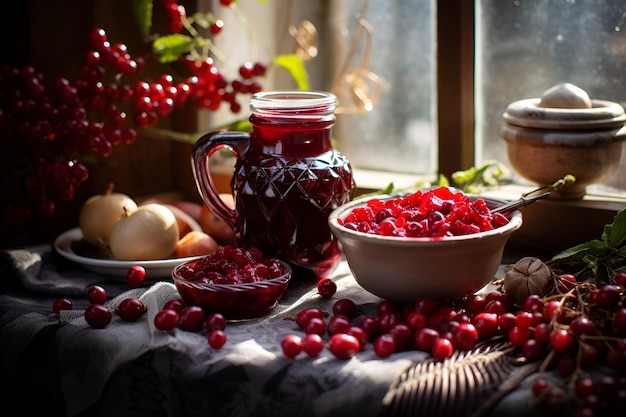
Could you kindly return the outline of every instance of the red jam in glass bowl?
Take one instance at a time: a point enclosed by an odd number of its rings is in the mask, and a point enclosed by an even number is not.
[[[186,304],[200,306],[208,313],[221,313],[229,320],[244,320],[257,318],[266,315],[274,309],[286,289],[292,273],[291,268],[287,263],[275,258],[267,258],[256,248],[246,249],[229,246],[222,246],[212,254],[183,263],[175,267],[172,273],[172,277],[181,297]]]

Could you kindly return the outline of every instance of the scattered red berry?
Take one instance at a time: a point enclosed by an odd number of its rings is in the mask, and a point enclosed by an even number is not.
[[[346,334],[339,333],[331,336],[329,342],[328,348],[333,355],[340,359],[344,359],[346,360],[352,358],[355,354],[359,352],[360,348],[359,341],[353,336]]]
[[[146,275],[146,271],[144,267],[140,265],[133,265],[128,270],[125,278],[127,286],[130,288],[136,288],[141,287],[144,283]]]
[[[180,315],[174,310],[169,309],[165,309],[160,311],[155,315],[154,322],[156,328],[160,330],[167,331],[171,330],[177,327],[180,321]]]
[[[314,358],[319,356],[322,351],[324,347],[324,342],[321,336],[312,332],[311,334],[307,334],[304,338],[302,342],[302,348],[309,357]]]
[[[189,331],[196,331],[200,329],[204,323],[206,319],[206,314],[202,308],[198,306],[186,306],[181,310],[180,315],[180,320],[179,327],[184,330]]]
[[[288,335],[283,338],[281,343],[281,347],[284,355],[290,358],[295,358],[303,349],[303,341],[301,337],[294,335]]]
[[[336,283],[332,279],[328,278],[323,278],[317,283],[318,292],[322,298],[330,298],[336,293],[337,287]]]
[[[85,311],[84,315],[87,322],[91,327],[98,329],[102,329],[108,326],[112,318],[111,311],[106,307],[101,304],[90,304]]]
[[[123,300],[119,305],[116,310],[116,312],[124,321],[133,322],[137,321],[144,313],[146,309],[145,305],[140,300],[136,298],[131,297]]]
[[[53,303],[53,312],[58,315],[62,310],[72,310],[72,301],[66,298],[60,297],[62,298],[57,298]]]
[[[390,334],[385,334],[378,337],[374,340],[373,349],[377,356],[381,358],[385,358],[390,356],[396,352],[396,344],[395,340]]]
[[[209,331],[207,336],[208,344],[214,349],[218,350],[222,348],[227,341],[227,337],[224,331],[219,329],[213,329]]]
[[[95,285],[88,288],[88,299],[91,304],[104,304],[107,299],[107,294],[104,288],[100,286]]]
[[[213,313],[206,319],[205,326],[208,331],[214,330],[225,330],[227,323],[227,321],[223,315],[219,313]]]

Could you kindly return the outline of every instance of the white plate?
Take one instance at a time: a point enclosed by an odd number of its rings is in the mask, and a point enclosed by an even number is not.
[[[121,261],[80,256],[72,250],[72,242],[82,239],[83,235],[79,228],[74,228],[63,233],[55,239],[54,246],[60,255],[70,260],[78,263],[89,270],[106,275],[125,278],[129,268],[134,265],[140,265],[144,267],[146,271],[146,279],[150,280],[158,278],[170,278],[172,270],[177,265],[197,257],[174,258],[162,260],[142,261]]]

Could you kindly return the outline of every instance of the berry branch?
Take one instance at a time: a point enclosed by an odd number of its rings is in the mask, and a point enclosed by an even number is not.
[[[154,0],[134,0],[132,5],[141,33],[151,42],[152,52],[140,55],[133,54],[124,43],[111,40],[103,28],[94,28],[88,39],[89,47],[76,80],[61,77],[50,81],[32,66],[17,68],[6,65],[0,66],[0,144],[3,150],[0,160],[0,219],[5,227],[0,243],[3,247],[30,243],[35,236],[38,222],[53,218],[57,203],[73,200],[78,189],[89,177],[88,160],[94,156],[102,158],[110,157],[116,145],[132,145],[140,132],[146,137],[194,143],[200,135],[170,131],[157,128],[158,122],[188,102],[213,112],[226,105],[233,113],[241,112],[241,95],[255,94],[263,89],[259,79],[267,73],[268,63],[247,61],[240,65],[238,75],[230,80],[213,60],[224,62],[228,58],[214,46],[213,38],[223,33],[224,23],[211,13],[193,13],[190,17],[178,0],[160,0],[160,6],[166,8],[168,34],[151,34]],[[272,64],[287,69],[303,88],[307,88],[304,65],[298,65],[289,55],[275,58]],[[222,0],[221,5],[233,11],[253,39],[252,32],[235,1]],[[148,65],[158,66],[160,73],[151,77],[147,73]],[[174,72],[166,65],[181,63],[182,71]],[[240,121],[232,126],[246,130]],[[208,30],[207,37],[201,34],[202,30]]]

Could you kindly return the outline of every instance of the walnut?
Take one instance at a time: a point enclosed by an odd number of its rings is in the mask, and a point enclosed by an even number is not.
[[[505,293],[521,304],[530,295],[536,294],[543,297],[547,292],[549,283],[552,276],[552,270],[538,258],[530,257],[524,257],[509,267],[505,274],[503,281],[503,289]]]

